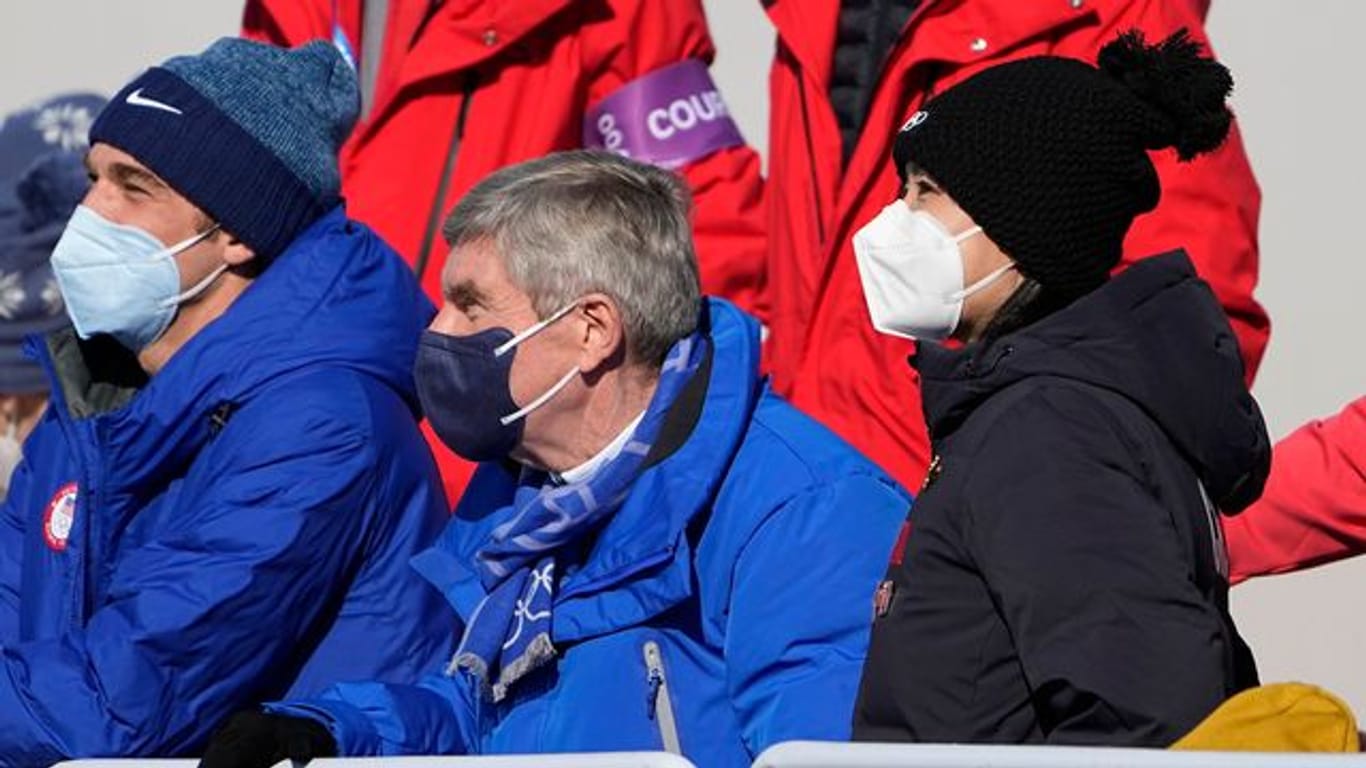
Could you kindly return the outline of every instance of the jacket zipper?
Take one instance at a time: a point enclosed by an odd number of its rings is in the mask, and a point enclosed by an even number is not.
[[[85,457],[89,444],[82,440],[82,445],[75,450],[79,466],[76,504],[73,508],[73,525],[68,541],[79,536],[78,545],[72,548],[73,585],[76,593],[72,608],[75,618],[74,626],[83,626],[87,618],[93,614],[100,581],[103,557],[91,557],[95,541],[103,538],[96,511],[104,508],[101,498],[104,490],[101,482],[96,482],[98,463],[97,459]],[[89,433],[90,439],[98,448],[102,443],[96,424],[92,420],[88,430],[73,422],[71,434]]]
[[[665,751],[675,754],[682,754],[675,715],[669,693],[668,682],[663,662],[662,652],[657,642],[650,640],[643,645],[643,654],[646,667],[649,692],[647,696],[647,714],[650,719],[656,721]]]
[[[429,213],[420,248],[414,263],[414,271],[421,284],[428,264],[430,251],[442,223],[444,202],[448,192],[463,138],[471,100],[476,86],[476,74],[470,73],[466,78],[462,88],[462,99],[456,122],[447,151],[438,185]]]

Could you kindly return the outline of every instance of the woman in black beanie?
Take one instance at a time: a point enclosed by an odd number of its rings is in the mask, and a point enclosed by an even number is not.
[[[1166,746],[1188,731],[1228,696],[1256,682],[1255,667],[1227,612],[1226,561],[1218,516],[1237,513],[1259,495],[1268,469],[1269,445],[1260,412],[1243,384],[1243,367],[1231,329],[1212,293],[1180,250],[1146,259],[1111,279],[1132,219],[1156,206],[1161,189],[1147,152],[1174,148],[1185,161],[1218,147],[1228,130],[1229,73],[1181,32],[1153,47],[1132,31],[1103,49],[1097,66],[1055,57],[1026,59],[994,67],[942,93],[908,121],[897,138],[895,160],[906,181],[906,194],[855,235],[855,250],[872,321],[879,330],[922,340],[914,358],[936,458],[875,599],[876,619],[855,716],[855,739],[876,741],[1025,742]]]

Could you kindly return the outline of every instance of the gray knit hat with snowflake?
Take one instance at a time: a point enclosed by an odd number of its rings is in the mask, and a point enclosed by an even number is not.
[[[22,350],[23,339],[30,334],[42,335],[71,325],[50,267],[50,255],[71,214],[89,187],[83,162],[90,125],[105,103],[103,97],[83,92],[54,97],[0,119],[0,394],[24,394],[46,391],[47,380],[38,364],[26,358]]]

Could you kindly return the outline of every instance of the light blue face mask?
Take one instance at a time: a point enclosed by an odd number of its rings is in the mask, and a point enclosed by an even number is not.
[[[188,291],[181,293],[179,269],[174,257],[204,240],[219,229],[218,225],[169,247],[141,228],[113,223],[82,204],[75,211],[53,251],[51,265],[69,315],[80,338],[88,339],[98,334],[109,334],[133,352],[139,352],[166,332],[180,305],[198,296],[228,268],[226,263]]]

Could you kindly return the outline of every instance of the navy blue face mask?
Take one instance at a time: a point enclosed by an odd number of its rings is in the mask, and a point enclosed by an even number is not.
[[[548,402],[580,372],[574,367],[549,389],[523,408],[517,405],[510,392],[510,373],[517,346],[567,314],[577,305],[575,301],[517,335],[507,328],[494,328],[466,336],[452,336],[428,330],[423,332],[416,355],[414,374],[418,396],[425,414],[439,438],[453,451],[467,460],[480,462],[504,460],[521,442],[525,417]]]

